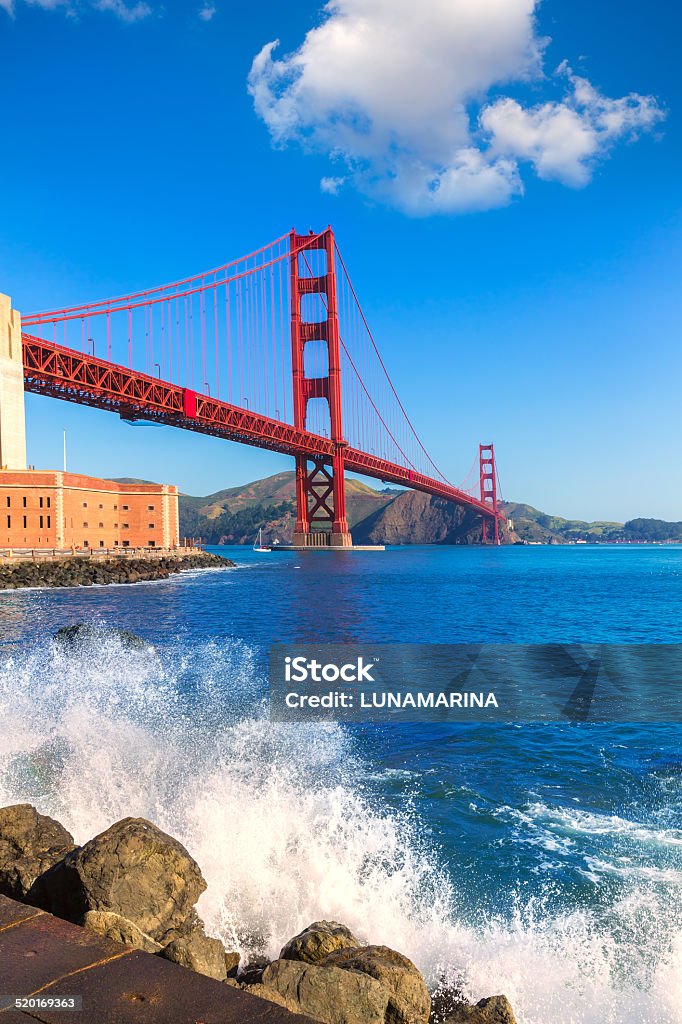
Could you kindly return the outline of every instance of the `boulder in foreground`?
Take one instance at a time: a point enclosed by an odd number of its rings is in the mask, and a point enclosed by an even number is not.
[[[23,900],[38,876],[50,868],[74,848],[73,837],[60,823],[50,817],[40,814],[31,804],[17,804],[0,809],[0,894],[19,900]]]
[[[356,942],[349,930],[335,922],[316,922],[285,945],[280,958],[266,967],[258,985],[248,989],[263,998],[269,998],[293,1010],[309,1015],[326,1024],[428,1024],[431,1004],[430,997],[422,975],[408,958],[386,946],[348,946],[349,941]],[[330,945],[338,947],[320,956],[320,951]],[[303,957],[316,957],[313,963]]]
[[[217,939],[206,936],[202,927],[198,926],[188,935],[177,938],[164,947],[159,953],[161,957],[219,981],[225,981],[227,977],[226,955],[222,943]]]
[[[278,959],[268,966],[263,974],[262,984],[258,985],[258,995],[269,999],[269,992],[274,991],[279,997],[276,1001],[293,1011],[311,1016],[324,1024],[389,1024],[392,1020],[388,1015],[389,994],[378,982],[364,974],[343,970],[337,967],[313,965],[304,962]],[[415,1021],[410,1024],[423,1024]]]
[[[407,957],[384,945],[361,946],[350,930],[336,921],[316,921],[285,944],[278,959],[270,964],[261,957],[249,964],[237,979],[239,953],[226,952],[220,940],[208,937],[194,907],[206,885],[198,866],[182,844],[143,818],[125,818],[82,846],[75,848],[71,835],[55,820],[40,814],[28,803],[0,809],[0,892],[83,926],[111,940],[160,957],[327,1024],[515,1024],[514,1012],[505,996],[493,996],[471,1005],[464,1002],[460,991],[442,986],[431,1000],[422,975]]]
[[[361,945],[348,928],[338,922],[328,921],[317,921],[310,925],[300,933],[287,942],[280,952],[280,959],[306,962],[311,964],[318,963],[331,953],[342,949],[351,948],[356,949]]]
[[[431,999],[422,974],[406,956],[384,945],[370,945],[361,948],[340,950],[327,956],[323,962],[323,966],[335,966],[347,971],[360,972],[376,980],[389,995],[387,1020],[394,1024],[417,1024],[428,1021],[431,1007]]]
[[[126,818],[116,823],[81,847],[74,850],[37,879],[28,896],[28,901],[55,915],[77,923],[90,911],[111,911],[130,921],[161,946],[193,931],[198,922],[194,905],[206,886],[198,865],[179,842],[143,818]]]

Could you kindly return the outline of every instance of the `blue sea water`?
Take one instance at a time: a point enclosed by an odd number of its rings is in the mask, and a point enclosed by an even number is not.
[[[244,548],[219,549],[239,563],[235,570],[198,571],[161,583],[54,591],[18,591],[0,594],[0,803],[28,800],[64,821],[80,842],[128,813],[148,816],[182,839],[200,863],[209,885],[199,907],[211,930],[244,951],[276,954],[284,939],[317,918],[341,919],[363,940],[389,944],[413,957],[435,987],[443,977],[476,999],[503,990],[513,1002],[520,1024],[681,1024],[682,1015],[682,726],[671,724],[280,725],[268,720],[266,670],[269,644],[282,641],[682,643],[682,547],[411,548],[375,553],[256,554]],[[126,651],[115,641],[76,654],[51,643],[55,629],[82,620],[129,628],[152,642],[154,651]]]

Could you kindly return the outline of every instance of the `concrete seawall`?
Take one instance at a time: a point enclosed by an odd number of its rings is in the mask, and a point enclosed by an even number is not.
[[[0,1003],[0,1024],[28,1024],[31,1020],[50,1024],[234,1024],[313,1024],[310,1018],[290,1012],[274,1004],[155,956],[105,939],[92,932],[0,895],[0,997],[21,997],[27,1003],[20,1009]],[[79,996],[82,1006],[81,1010],[51,1009],[48,1001]]]

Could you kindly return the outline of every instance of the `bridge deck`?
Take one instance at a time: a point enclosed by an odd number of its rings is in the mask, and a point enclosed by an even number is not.
[[[332,440],[260,414],[189,390],[180,386],[23,333],[23,346],[25,390],[118,413],[124,418],[149,420],[220,437],[290,455],[304,455],[331,463],[335,450]],[[345,469],[385,482],[421,491],[458,503],[489,519],[495,519],[496,513],[491,506],[442,480],[435,479],[382,458],[349,446],[344,451]]]

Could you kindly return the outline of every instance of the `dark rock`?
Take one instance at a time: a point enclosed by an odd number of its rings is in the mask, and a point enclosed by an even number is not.
[[[310,925],[303,931],[287,942],[280,952],[280,959],[317,963],[333,952],[347,948],[357,949],[360,945],[359,941],[355,938],[348,928],[338,922],[328,921],[317,921]]]
[[[24,898],[38,876],[58,862],[70,851],[74,849],[73,837],[58,821],[40,814],[31,804],[18,804],[0,809],[0,893],[9,897],[20,900]]]
[[[460,544],[479,543],[481,538],[480,518],[473,512],[445,500],[420,492],[407,491],[400,494],[389,504],[355,525],[352,532],[355,543],[384,544]]]
[[[132,922],[161,946],[187,934],[199,923],[193,906],[206,886],[198,865],[180,843],[143,818],[125,818],[74,851],[37,879],[27,897],[29,902],[55,915],[77,923],[91,910],[111,911]]]
[[[445,1024],[516,1024],[514,1013],[508,1000],[503,994],[482,999],[474,1005],[464,1003],[454,1009],[445,1020]]]
[[[28,561],[15,562],[0,566],[0,590],[34,586],[40,587],[89,586],[96,584],[131,583],[141,581],[164,580],[185,570],[198,568],[233,567],[235,563],[228,559],[204,552],[192,554],[175,554],[157,557],[143,555],[104,557],[56,557],[39,563]]]
[[[60,628],[54,635],[53,640],[68,647],[78,647],[84,645],[98,644],[113,639],[118,641],[126,649],[147,649],[150,645],[137,635],[129,631],[112,627],[98,626],[85,623],[80,623]]]
[[[239,979],[245,986],[253,985],[261,982],[264,970],[269,966],[270,962],[269,958],[256,956],[252,958],[239,974]]]
[[[164,947],[158,955],[198,973],[205,975],[219,981],[225,981],[227,977],[226,956],[223,945],[219,940],[205,935],[202,927],[194,929],[190,934],[177,938]]]
[[[355,949],[342,949],[328,955],[322,962],[322,966],[334,966],[347,971],[363,973],[376,980],[389,995],[388,1020],[393,1024],[428,1024],[431,1005],[430,995],[421,973],[407,957],[385,946],[374,945]]]
[[[446,1024],[451,1014],[467,1002],[460,990],[446,983],[442,977],[440,983],[431,994],[431,1011],[428,1024]]]

